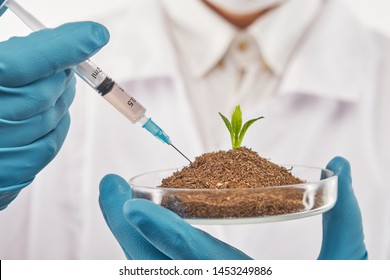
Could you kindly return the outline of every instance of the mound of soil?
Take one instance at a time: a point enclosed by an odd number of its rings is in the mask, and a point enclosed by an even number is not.
[[[164,195],[161,204],[165,207],[175,212],[184,218],[224,218],[255,217],[285,214],[300,211],[304,209],[302,201],[304,191],[300,188],[277,189],[272,187],[305,183],[304,181],[294,176],[285,168],[269,161],[250,149],[243,147],[234,150],[206,153],[196,158],[194,162],[162,181],[160,188],[189,189],[184,192],[182,191],[172,192],[168,195]]]

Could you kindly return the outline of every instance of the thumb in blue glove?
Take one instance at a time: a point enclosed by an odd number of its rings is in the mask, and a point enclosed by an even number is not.
[[[335,206],[329,211],[323,214],[323,236],[322,247],[318,259],[348,259],[352,260],[367,259],[367,251],[364,242],[364,238],[362,220],[360,210],[352,188],[352,183],[350,167],[349,163],[344,158],[336,157],[330,161],[326,168],[333,171],[338,177],[338,198]]]
[[[100,184],[100,190],[99,203],[104,217],[109,227],[129,259],[236,259],[251,259],[249,257],[237,249],[215,238],[203,231],[195,228],[174,213],[147,200],[141,199],[132,199],[131,188],[123,179],[116,175],[107,175],[102,180]]]
[[[75,78],[71,71],[66,69],[83,61],[90,57],[108,42],[109,37],[108,32],[102,25],[91,22],[68,23],[53,29],[47,29],[33,33],[26,37],[15,37],[0,43],[0,178],[0,209],[4,209],[17,195],[21,189],[31,183],[37,173],[45,167],[58,153],[65,139],[70,124],[69,109],[75,95]]]

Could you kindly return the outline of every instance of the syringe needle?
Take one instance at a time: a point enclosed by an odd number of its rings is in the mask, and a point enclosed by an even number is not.
[[[171,143],[168,145],[170,145],[178,152],[185,158],[190,162],[190,165],[192,163],[191,160],[190,160],[179,150]]]

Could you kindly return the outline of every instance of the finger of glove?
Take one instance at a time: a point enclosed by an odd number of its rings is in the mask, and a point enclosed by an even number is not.
[[[363,259],[367,258],[367,252],[364,244],[364,240],[362,220],[360,210],[352,188],[352,180],[349,162],[342,157],[336,157],[329,162],[327,169],[332,170],[338,177],[338,196],[337,201],[334,207],[323,215],[323,241],[319,259]]]
[[[152,245],[171,258],[176,260],[181,259],[249,259],[251,258],[235,248],[215,238],[203,231],[195,228],[189,224],[180,217],[171,211],[144,199],[134,199],[126,202],[124,206],[124,212],[126,220],[135,227]]]
[[[65,139],[70,123],[70,118],[69,113],[66,113],[56,128],[52,131],[31,144],[24,146],[12,148],[0,148],[0,187],[7,187],[23,183],[30,180],[50,162],[58,153]]]
[[[1,188],[0,191],[0,211],[5,209],[18,195],[20,192],[20,190],[3,193],[1,193]]]
[[[124,251],[128,259],[147,259],[146,254],[152,254],[154,259],[167,259],[167,256],[166,256],[157,250],[146,240],[143,237],[133,226],[128,223],[124,217],[123,210],[123,206],[126,201],[132,199],[132,192],[130,187],[124,179],[116,175],[110,174],[107,175],[101,180],[100,185],[99,204],[105,220],[108,226]]]
[[[4,12],[8,9],[6,7],[2,7],[0,10],[0,17],[3,13],[4,15]],[[0,1],[0,3],[1,5],[3,1]]]
[[[47,110],[55,105],[57,101],[67,89],[73,89],[75,92],[75,80],[74,75],[70,70],[66,70],[54,74],[48,77],[36,81],[27,85],[15,88],[10,88],[0,87],[0,119],[13,121],[22,120],[31,117]]]
[[[34,179],[33,177],[32,179],[21,184],[8,187],[4,188],[0,188],[0,210],[2,210],[6,208],[18,195],[22,189],[26,187],[30,184],[31,184]]]
[[[0,119],[0,136],[0,148],[6,148],[17,147],[27,145],[37,140],[56,128],[67,112],[74,98],[75,92],[75,82],[74,78],[73,81],[56,102],[54,106],[49,108],[43,112],[26,119],[13,121]]]
[[[65,24],[53,29],[46,29],[32,33],[26,37],[14,37],[4,42],[0,43],[0,86],[11,87],[17,87],[28,84],[42,78],[46,77],[80,63],[93,55],[109,41],[109,34],[106,28],[98,23],[90,22],[75,22]]]

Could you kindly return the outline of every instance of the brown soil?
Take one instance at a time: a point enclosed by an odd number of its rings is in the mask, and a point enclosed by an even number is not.
[[[285,168],[275,164],[261,157],[256,152],[244,147],[234,150],[213,152],[204,154],[196,158],[193,163],[163,180],[160,188],[184,188],[189,190],[173,192],[163,197],[161,202],[163,206],[175,212],[184,218],[222,218],[245,217],[256,217],[291,213],[303,210],[304,206],[302,202],[303,192],[301,188],[280,189],[271,187],[305,183],[300,179],[295,177]]]

